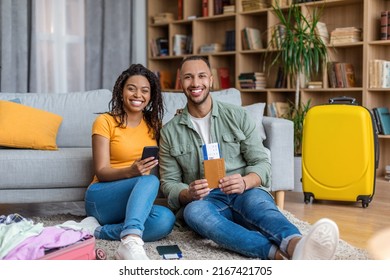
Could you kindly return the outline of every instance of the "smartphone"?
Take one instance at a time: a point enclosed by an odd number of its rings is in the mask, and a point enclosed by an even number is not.
[[[143,150],[142,156],[141,159],[144,159],[150,157],[154,157],[155,159],[159,159],[158,158],[159,147],[157,146],[145,146]]]
[[[182,252],[178,246],[179,245],[163,245],[161,246],[157,246],[156,248],[160,256],[167,260],[170,259],[181,259],[182,257]]]

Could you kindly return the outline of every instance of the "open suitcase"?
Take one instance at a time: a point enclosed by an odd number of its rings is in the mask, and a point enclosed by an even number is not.
[[[376,170],[378,165],[379,155],[378,139],[373,119],[371,113],[367,108],[358,105],[354,98],[346,97],[331,98],[328,104],[313,106],[307,113],[304,120],[302,144],[302,184],[305,203],[309,203],[311,199],[345,201],[362,201],[363,208],[367,207],[373,198],[375,187]]]
[[[57,249],[46,254],[38,260],[102,260],[106,259],[106,253],[101,249],[96,249],[95,247],[96,241],[94,237],[92,237],[87,239],[59,249]]]

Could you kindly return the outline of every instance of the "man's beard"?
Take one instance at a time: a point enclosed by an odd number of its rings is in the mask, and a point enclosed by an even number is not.
[[[206,90],[208,91],[204,94],[202,99],[200,100],[195,100],[189,92],[188,95],[190,99],[191,102],[196,105],[200,105],[204,103],[207,99],[210,93],[210,90]]]

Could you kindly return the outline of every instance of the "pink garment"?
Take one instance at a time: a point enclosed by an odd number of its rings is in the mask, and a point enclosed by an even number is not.
[[[27,238],[17,246],[10,251],[4,258],[4,260],[31,260],[38,259],[46,254],[44,250],[64,247],[75,243],[85,238],[90,237],[89,233],[85,231],[81,231],[70,229],[62,228],[53,226],[51,227],[45,227],[41,233],[36,236],[32,236]]]

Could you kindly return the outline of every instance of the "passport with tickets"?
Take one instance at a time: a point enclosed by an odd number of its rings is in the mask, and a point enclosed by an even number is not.
[[[218,159],[204,160],[204,168],[205,178],[207,179],[209,188],[218,188],[219,180],[224,177],[226,176],[225,167],[225,163],[223,157]]]
[[[226,175],[225,168],[225,164],[224,159],[220,157],[220,148],[218,143],[207,144],[203,145],[204,167],[204,175],[208,182],[209,188],[218,188],[219,180]]]

